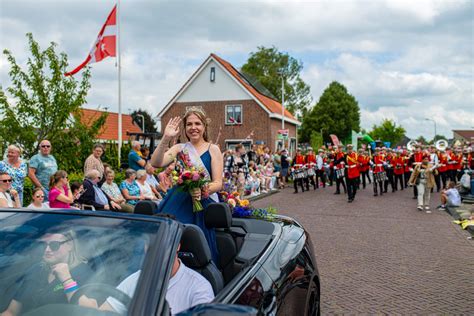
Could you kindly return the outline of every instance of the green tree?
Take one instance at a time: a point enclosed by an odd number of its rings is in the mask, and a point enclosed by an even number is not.
[[[418,143],[423,144],[428,144],[428,142],[425,137],[424,137],[420,135],[416,140]]]
[[[318,132],[313,131],[311,135],[310,142],[311,147],[317,152],[318,149],[324,144],[323,141],[321,134]]]
[[[141,109],[135,110],[131,113],[131,116],[134,122],[141,128],[142,126],[142,117],[138,115],[143,115],[143,116],[145,120],[145,131],[143,132],[157,132],[156,125],[155,126],[156,122],[153,119],[152,115],[148,112],[147,111],[140,108]]]
[[[305,142],[309,141],[313,132],[322,133],[324,140],[329,140],[329,134],[336,134],[340,140],[345,140],[350,139],[352,130],[359,132],[360,128],[360,111],[357,100],[353,96],[349,94],[345,86],[335,81],[325,89],[318,102],[308,114],[304,117],[300,131],[300,141]]]
[[[433,140],[430,141],[429,144],[433,144],[437,142],[435,141],[442,140],[447,140],[445,141],[449,140],[443,135],[441,135],[437,134],[433,139]]]
[[[68,65],[66,53],[57,54],[55,50],[56,44],[52,42],[48,48],[43,51],[34,39],[32,34],[28,32],[27,36],[31,55],[28,59],[24,70],[19,64],[11,52],[7,50],[3,51],[10,65],[10,73],[11,85],[4,90],[0,85],[0,134],[5,142],[17,144],[23,148],[25,158],[29,158],[36,153],[37,143],[43,139],[50,140],[60,167],[69,171],[81,170],[85,159],[91,151],[92,144],[105,120],[107,113],[103,114],[100,118],[92,122],[81,122],[81,107],[85,102],[89,87],[90,70],[86,68],[79,83],[74,77],[64,77]]]
[[[307,107],[311,104],[312,100],[310,92],[310,87],[301,79],[300,74],[303,68],[302,62],[297,60],[286,53],[281,52],[275,47],[267,48],[260,45],[255,52],[251,52],[247,61],[241,68],[242,72],[253,77],[270,92],[273,97],[280,101],[282,100],[282,75],[284,79],[284,89],[285,107],[293,114],[299,113],[301,115]]]
[[[384,119],[380,125],[373,125],[372,130],[368,134],[375,140],[379,140],[385,142],[389,142],[393,145],[397,144],[398,142],[402,140],[406,132],[406,131],[402,126],[398,126],[395,122],[389,119]]]

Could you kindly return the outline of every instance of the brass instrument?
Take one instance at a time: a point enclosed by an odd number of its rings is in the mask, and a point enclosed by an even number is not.
[[[442,139],[441,139],[437,141],[436,140],[435,146],[437,150],[441,151],[445,151],[448,146],[448,142],[446,140]]]
[[[407,144],[407,149],[412,152],[414,151],[415,147],[416,144],[417,146],[417,142],[414,140],[410,140]]]

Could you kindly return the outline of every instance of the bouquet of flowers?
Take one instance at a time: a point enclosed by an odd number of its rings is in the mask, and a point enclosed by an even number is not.
[[[185,152],[179,152],[176,163],[176,169],[173,173],[173,183],[178,186],[179,190],[189,193],[192,197],[193,203],[193,211],[198,212],[204,210],[200,198],[195,198],[196,191],[201,191],[201,198],[209,198],[209,193],[207,187],[209,181],[206,177],[206,172],[201,168],[194,166],[189,158],[188,154]]]

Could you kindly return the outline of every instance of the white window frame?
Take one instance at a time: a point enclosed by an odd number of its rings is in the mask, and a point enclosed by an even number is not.
[[[225,106],[225,124],[226,126],[241,125],[243,124],[243,108],[242,104],[230,104]],[[229,122],[228,117],[228,108],[231,107],[235,107],[238,106],[240,107],[241,120],[239,124],[237,124]],[[235,111],[232,112],[235,114]]]
[[[241,144],[247,149],[245,150],[249,150],[253,144],[253,140],[251,139],[226,139],[225,142],[225,146],[226,150],[230,149],[234,150],[236,145]]]

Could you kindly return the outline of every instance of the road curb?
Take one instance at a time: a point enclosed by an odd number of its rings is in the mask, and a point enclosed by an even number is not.
[[[463,220],[458,212],[456,210],[460,207],[446,207],[446,212],[452,216],[455,220]],[[474,235],[474,227],[472,226],[468,226],[465,230],[469,232],[473,237]],[[462,207],[466,205],[461,206]]]
[[[248,197],[247,199],[250,201],[256,201],[264,198],[269,196],[280,192],[280,190],[275,190],[267,193],[261,194],[256,196]]]

